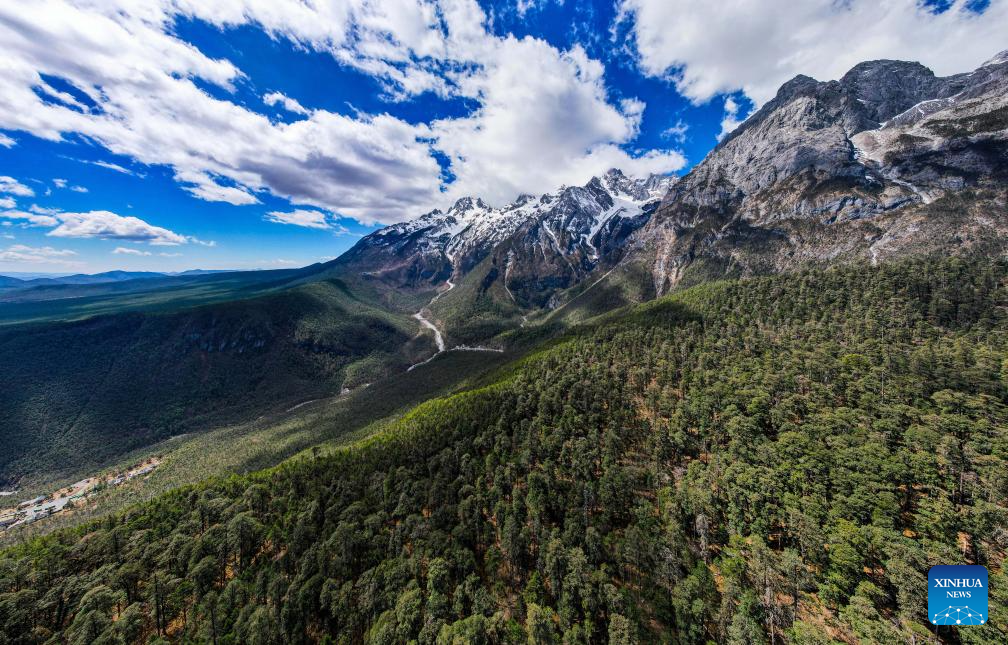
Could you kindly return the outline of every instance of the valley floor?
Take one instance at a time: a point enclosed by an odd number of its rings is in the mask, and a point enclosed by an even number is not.
[[[104,488],[90,495],[88,504],[62,508],[59,514],[38,514],[31,523],[12,525],[0,531],[0,546],[109,515],[141,500],[149,500],[167,491],[214,477],[248,473],[273,466],[288,458],[317,446],[326,449],[348,444],[379,430],[417,403],[464,387],[512,359],[514,355],[495,352],[492,358],[453,352],[429,359],[423,368],[328,398],[306,401],[245,423],[188,433],[128,454],[96,475],[91,471],[81,470],[55,480],[41,479],[30,487],[0,498],[0,503],[10,500],[15,507],[18,501],[49,495],[51,491],[71,487],[76,480],[115,476],[109,474],[128,471],[132,464],[155,460],[159,467],[139,480],[131,480],[128,486]]]

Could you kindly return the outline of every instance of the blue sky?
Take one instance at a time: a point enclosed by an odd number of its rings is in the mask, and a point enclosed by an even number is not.
[[[696,0],[661,0],[476,2],[472,0],[333,0],[309,6],[290,0],[150,0],[144,3],[110,0],[98,8],[82,0],[27,0],[0,6],[0,49],[11,63],[0,71],[0,271],[96,272],[116,268],[172,271],[193,268],[280,268],[331,259],[378,226],[414,217],[470,193],[501,205],[523,192],[538,193],[586,180],[614,165],[631,174],[681,173],[702,159],[721,137],[795,73],[835,79],[859,60],[884,57],[920,60],[942,74],[970,70],[1008,46],[1008,0],[917,3],[912,0],[811,0],[799,4],[737,0],[730,7]]]

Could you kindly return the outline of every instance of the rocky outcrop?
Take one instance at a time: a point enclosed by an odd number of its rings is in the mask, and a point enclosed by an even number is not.
[[[1008,166],[1005,100],[1008,95],[1008,57],[1000,56],[973,72],[940,79],[921,64],[896,61],[874,61],[858,64],[838,81],[820,82],[802,75],[783,85],[776,96],[720,144],[670,191],[653,217],[634,237],[627,262],[648,263],[657,295],[679,284],[693,268],[707,275],[733,275],[785,270],[804,263],[862,258],[877,262],[889,256],[937,249],[978,239],[1005,239],[1004,174]],[[967,209],[960,200],[938,204],[946,195],[974,189],[969,199],[987,206]],[[962,216],[973,210],[989,213],[980,219]]]

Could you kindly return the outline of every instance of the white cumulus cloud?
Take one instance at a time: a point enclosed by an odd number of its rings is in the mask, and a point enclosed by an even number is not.
[[[739,117],[739,111],[740,107],[737,102],[731,97],[726,97],[724,104],[724,114],[721,123],[721,130],[716,139],[720,141],[738,127],[745,120]]]
[[[804,0],[800,2],[770,2],[763,0],[729,0],[721,3],[704,0],[622,0],[621,15],[630,21],[642,69],[651,75],[670,78],[681,93],[699,104],[717,95],[741,90],[759,105],[773,97],[780,85],[800,73],[822,80],[837,79],[858,62],[882,58],[918,61],[945,75],[974,69],[1005,47],[1005,36],[1008,32],[1008,0],[992,0],[981,15],[972,9],[976,3],[965,0],[954,0],[945,12],[936,13],[918,0]]]
[[[103,168],[124,174],[133,175],[137,175],[137,173],[118,164],[102,160],[73,159],[76,161]]]
[[[0,262],[49,263],[59,264],[69,266],[78,266],[78,262],[67,260],[67,258],[77,255],[74,251],[66,249],[57,249],[48,246],[42,247],[33,247],[25,245],[17,244],[0,251]]]
[[[679,144],[683,143],[686,139],[689,128],[689,124],[680,119],[678,119],[675,124],[665,129],[662,133],[662,137],[674,141]]]
[[[0,219],[20,221],[23,225],[30,226],[49,227],[59,225],[59,220],[50,214],[34,212],[28,212],[17,210],[9,210],[0,212]]]
[[[320,211],[304,209],[297,209],[290,212],[270,211],[265,217],[266,220],[276,223],[287,224],[310,228],[323,229],[327,229],[332,227],[332,223],[326,214]]]
[[[20,221],[23,225],[51,228],[46,234],[53,237],[76,238],[91,238],[143,242],[157,246],[171,246],[191,243],[211,247],[216,246],[215,241],[205,241],[192,236],[182,235],[168,229],[151,224],[135,216],[123,216],[107,210],[100,210],[84,212],[64,212],[58,209],[42,207],[33,204],[27,211],[13,209],[0,211],[0,219],[7,223]],[[5,205],[0,201],[0,207]]]
[[[29,187],[21,183],[12,177],[8,176],[0,176],[0,193],[12,194],[13,195],[29,197],[34,196],[34,191]]]
[[[514,197],[517,192],[541,193],[554,189],[560,184],[579,184],[609,168],[618,167],[634,175],[671,172],[685,166],[685,159],[677,152],[661,152],[633,157],[618,145],[632,140],[637,135],[644,106],[640,101],[628,100],[615,107],[607,99],[602,65],[578,47],[563,53],[540,40],[508,38],[493,42],[480,71],[459,80],[462,94],[480,98],[482,106],[469,117],[437,121],[431,125],[438,146],[450,159],[458,180],[449,190],[449,196],[480,195],[497,204]]]
[[[151,252],[138,249],[131,248],[125,247],[117,247],[111,252],[114,254],[120,254],[140,256],[150,256],[153,254]]]
[[[238,186],[223,185],[214,180],[208,173],[193,171],[181,171],[176,173],[175,177],[182,185],[183,189],[195,197],[206,201],[217,202],[225,202],[234,205],[243,205],[259,203],[259,200],[246,189]]]
[[[286,96],[279,92],[266,93],[262,98],[265,104],[271,106],[280,105],[289,112],[302,115],[307,115],[311,112],[305,108],[296,100]]]
[[[578,183],[615,165],[632,174],[673,171],[686,162],[675,150],[630,155],[624,149],[637,135],[645,105],[636,100],[611,101],[600,64],[577,47],[565,52],[534,38],[497,37],[487,31],[487,17],[475,0],[338,0],[316,4],[293,0],[206,2],[194,0],[111,0],[100,3],[69,0],[27,0],[0,5],[0,48],[6,56],[0,71],[0,128],[58,141],[73,132],[139,164],[168,166],[181,186],[199,199],[242,205],[258,203],[263,192],[369,223],[402,221],[463,194],[478,194],[500,203],[520,193],[552,190],[559,183]],[[323,52],[379,81],[386,100],[410,100],[425,92],[467,99],[476,109],[465,117],[414,124],[386,114],[344,114],[304,108],[292,98],[273,92],[262,99],[305,117],[287,124],[226,98],[246,76],[232,61],[211,58],[174,34],[173,25],[181,15],[222,27],[254,25],[301,48]],[[57,76],[88,98],[87,102],[50,86],[43,75]],[[445,187],[436,152],[448,158],[455,180]]]
[[[109,211],[100,210],[79,213],[67,212],[60,212],[53,217],[59,220],[59,225],[46,234],[55,237],[111,239],[144,242],[154,245],[180,245],[190,241],[186,237],[164,228],[152,225],[136,217],[119,215]]]

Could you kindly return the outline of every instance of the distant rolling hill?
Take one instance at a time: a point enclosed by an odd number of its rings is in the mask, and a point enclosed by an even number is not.
[[[96,284],[132,280],[162,278],[176,276],[187,276],[204,275],[231,272],[227,270],[212,270],[194,269],[180,272],[160,272],[116,270],[91,274],[54,275],[40,274],[21,274],[15,273],[0,275],[0,286],[7,285],[20,288],[29,288],[37,286],[61,284],[73,285]]]
[[[46,284],[93,284],[138,279],[164,277],[170,274],[158,272],[128,271],[116,270],[107,272],[92,274],[75,274],[67,276],[34,278],[25,281],[25,286],[34,286]]]
[[[318,272],[319,264],[302,269],[235,272],[197,272],[174,275],[155,274],[151,277],[87,283],[67,283],[47,282],[24,288],[0,291],[0,325],[57,320],[72,320],[95,315],[116,313],[129,310],[145,310],[171,308],[249,297],[280,288]]]

